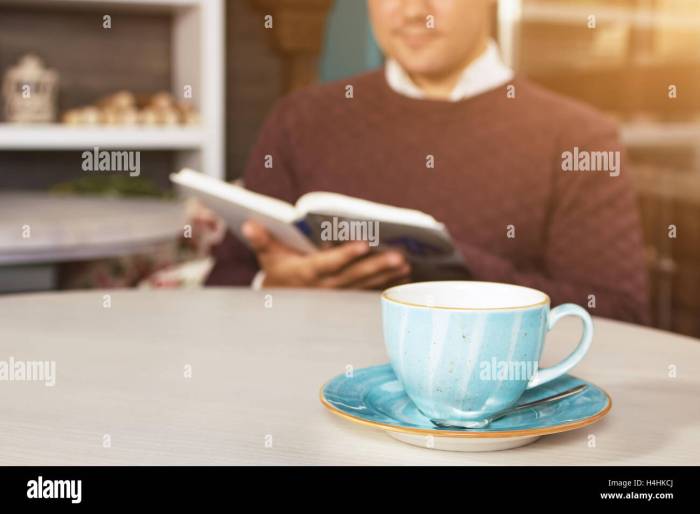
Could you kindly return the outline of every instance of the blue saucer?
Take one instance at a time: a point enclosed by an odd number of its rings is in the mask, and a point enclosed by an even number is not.
[[[612,403],[608,394],[594,384],[569,375],[564,376],[525,392],[518,403],[526,403],[556,394],[581,384],[588,385],[581,393],[555,402],[530,408],[494,421],[487,427],[478,429],[438,428],[426,417],[420,413],[406,394],[389,364],[376,366],[355,370],[353,376],[339,375],[324,385],[321,392],[321,401],[330,411],[352,421],[384,430],[394,437],[408,443],[438,449],[469,451],[483,451],[512,448],[529,443],[544,435],[572,430],[592,424],[601,419],[610,410]]]

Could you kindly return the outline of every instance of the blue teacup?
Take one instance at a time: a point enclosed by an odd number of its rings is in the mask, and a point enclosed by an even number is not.
[[[485,419],[514,405],[524,391],[550,381],[569,371],[583,358],[590,346],[593,332],[592,321],[588,313],[578,305],[564,304],[550,310],[550,299],[545,293],[530,288],[507,284],[483,282],[454,281],[413,283],[388,289],[382,293],[383,328],[385,343],[393,369],[408,395],[422,413],[437,424],[470,428],[481,426]],[[583,334],[577,348],[565,359],[553,367],[539,368],[538,363],[541,356],[545,335],[559,319],[566,316],[577,316],[583,320]]]

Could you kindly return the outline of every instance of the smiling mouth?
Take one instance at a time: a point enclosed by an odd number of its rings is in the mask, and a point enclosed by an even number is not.
[[[437,38],[437,34],[433,32],[420,32],[418,33],[400,33],[399,36],[400,40],[410,47],[416,49],[425,46],[433,41]]]

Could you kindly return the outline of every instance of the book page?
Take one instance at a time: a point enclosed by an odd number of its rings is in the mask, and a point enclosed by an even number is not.
[[[444,226],[435,220],[432,216],[417,210],[401,208],[335,193],[323,192],[313,192],[302,196],[297,202],[296,206],[298,211],[304,215],[311,213],[340,216],[345,218],[366,219],[433,229],[440,229]]]

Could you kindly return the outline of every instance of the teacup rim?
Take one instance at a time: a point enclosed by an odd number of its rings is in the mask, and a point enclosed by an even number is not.
[[[479,311],[505,311],[526,310],[544,306],[545,305],[551,305],[551,299],[546,293],[537,289],[519,285],[501,282],[483,281],[452,280],[454,281],[428,281],[414,282],[393,286],[382,291],[380,299],[401,305],[418,308],[445,310],[470,312]],[[526,289],[540,293],[545,298],[537,303],[519,306],[499,307],[460,307],[438,306],[408,302],[388,296],[392,291],[409,286],[420,284],[455,284],[453,283],[468,284],[479,284],[498,285]]]

